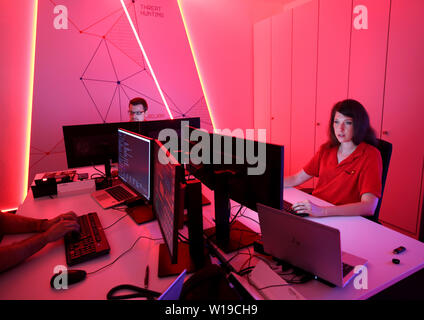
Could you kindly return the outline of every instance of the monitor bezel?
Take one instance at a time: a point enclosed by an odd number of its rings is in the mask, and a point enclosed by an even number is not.
[[[152,199],[152,209],[157,220],[170,257],[171,263],[177,263],[178,259],[178,254],[179,226],[181,222],[181,219],[184,219],[184,184],[185,180],[184,175],[184,168],[168,151],[158,139],[154,139],[153,154],[153,166],[154,178],[158,177],[156,170],[157,158],[158,156],[156,148],[163,149],[169,157],[172,157],[174,163],[168,165],[174,166],[174,203],[172,240],[172,244],[168,243],[166,238],[161,219],[157,216],[157,209],[155,204],[156,184],[153,180]]]

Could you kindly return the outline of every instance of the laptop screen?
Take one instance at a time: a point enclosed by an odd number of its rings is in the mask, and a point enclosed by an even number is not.
[[[151,180],[150,176],[151,170],[151,144],[152,140],[137,134],[122,129],[118,129],[118,141],[119,149],[118,162],[119,178],[148,200],[150,200],[151,194]]]
[[[186,274],[186,270],[184,270],[178,277],[168,288],[158,299],[159,300],[179,300],[183,286]]]

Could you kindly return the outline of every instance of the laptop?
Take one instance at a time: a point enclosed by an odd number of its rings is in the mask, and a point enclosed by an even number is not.
[[[339,230],[313,221],[309,219],[296,216],[258,203],[257,206],[264,247],[265,252],[281,260],[285,261],[337,286],[344,287],[356,275],[354,272],[355,266],[366,266],[367,260],[342,251],[341,249],[340,234]]]
[[[102,190],[94,191],[91,195],[102,208],[107,209],[134,199],[143,198],[150,201],[151,191],[152,145],[153,139],[122,129],[118,129],[118,177],[120,184]]]
[[[184,270],[178,277],[167,289],[158,299],[159,300],[179,300],[182,290],[187,270]]]

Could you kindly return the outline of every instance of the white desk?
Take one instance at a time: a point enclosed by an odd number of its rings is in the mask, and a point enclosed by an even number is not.
[[[133,249],[114,264],[65,290],[58,292],[50,288],[50,280],[56,265],[66,265],[63,239],[48,245],[23,263],[11,270],[0,274],[0,299],[105,299],[108,291],[114,286],[125,283],[143,287],[146,264],[150,265],[150,284],[149,289],[160,292],[165,290],[175,277],[157,278],[159,241],[140,239]],[[424,267],[424,244],[361,217],[330,217],[315,220],[341,230],[341,241],[343,250],[368,259],[368,290],[355,290],[352,280],[345,288],[331,288],[315,280],[305,284],[292,286],[307,299],[366,299],[414,273]],[[17,214],[30,217],[49,218],[73,210],[79,215],[94,211],[98,214],[103,227],[107,227],[125,214],[111,209],[104,210],[87,194],[49,198],[49,197],[34,199],[30,190],[25,201],[19,208]],[[130,247],[140,235],[155,238],[161,238],[161,233],[156,220],[138,227],[128,215],[105,232],[111,247],[110,254],[76,266],[72,269],[81,269],[91,272],[111,262]],[[284,189],[284,198],[291,202],[309,198],[318,204],[324,202],[294,188]],[[206,194],[212,202],[212,205],[204,206],[204,229],[212,226],[213,209],[213,194],[205,188]],[[408,249],[398,257],[401,262],[398,266],[391,262],[393,257],[392,250],[402,244]],[[247,259],[248,255],[239,255],[230,262],[237,270]],[[20,235],[16,236],[6,236],[0,244],[2,246],[24,238],[29,235]],[[251,220],[241,216],[240,220],[257,232],[261,231],[259,225]],[[242,282],[255,297],[261,299],[260,295],[241,277]],[[258,222],[257,213],[247,210],[245,214]],[[225,258],[229,259],[235,254],[228,254]]]
[[[49,286],[55,265],[66,265],[65,253],[63,240],[48,244],[40,251],[15,268],[0,274],[0,300],[13,299],[105,299],[107,292],[116,285],[129,284],[144,287],[144,280],[146,265],[149,264],[150,270],[150,282],[149,289],[163,293],[176,277],[157,278],[159,244],[164,241],[153,241],[146,239],[140,239],[132,250],[122,257],[114,264],[94,274],[88,276],[84,281],[70,286],[68,290],[55,291]],[[30,190],[26,199],[15,214],[40,218],[51,218],[71,210],[80,215],[95,211],[98,215],[103,227],[107,227],[126,213],[110,209],[104,211],[91,197],[89,193],[73,196],[55,197],[51,199],[47,197],[34,199]],[[94,271],[110,263],[131,246],[139,236],[145,236],[153,238],[162,238],[158,223],[154,221],[139,226],[128,215],[109,229],[105,230],[111,249],[109,254],[75,266],[70,269],[81,269],[89,272]],[[28,235],[9,236],[4,237],[1,246],[26,238]]]
[[[306,218],[338,229],[341,233],[341,242],[342,250],[367,259],[368,279],[368,289],[355,290],[353,279],[345,288],[332,288],[318,281],[314,280],[304,284],[292,285],[295,289],[307,299],[322,300],[355,299],[366,299],[380,292],[401,280],[424,268],[424,243],[420,242],[362,217],[346,217]],[[319,205],[331,205],[321,200],[294,188],[286,188],[284,192],[284,199],[292,203],[308,199]],[[248,255],[240,255],[231,260],[231,264],[238,270],[249,257]],[[260,232],[259,224],[242,217],[241,221],[255,231]],[[250,293],[259,299],[263,298],[249,285],[245,279],[241,280]],[[246,210],[245,214],[255,221],[259,221],[256,211]],[[392,250],[402,245],[406,251],[399,255],[393,255]],[[392,258],[397,258],[401,261],[399,265],[392,263]],[[223,255],[229,259],[236,254]],[[255,260],[252,260],[251,265],[255,265]],[[242,252],[248,252],[245,248]],[[253,248],[249,252],[254,253]]]

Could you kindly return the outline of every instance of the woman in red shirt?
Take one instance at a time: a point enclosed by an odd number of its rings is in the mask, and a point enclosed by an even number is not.
[[[322,145],[320,149],[305,167],[299,172],[293,176],[285,177],[284,182],[284,187],[293,187],[301,184],[314,177],[320,177],[312,194],[317,197],[336,205],[329,207],[319,206],[307,200],[293,204],[293,209],[299,213],[307,213],[312,216],[319,217],[340,215],[349,216],[355,215],[372,216],[381,196],[382,160],[379,150],[375,147],[377,142],[374,130],[370,126],[369,117],[365,109],[358,101],[348,99],[336,103],[331,112],[329,131],[330,138],[328,142]]]

